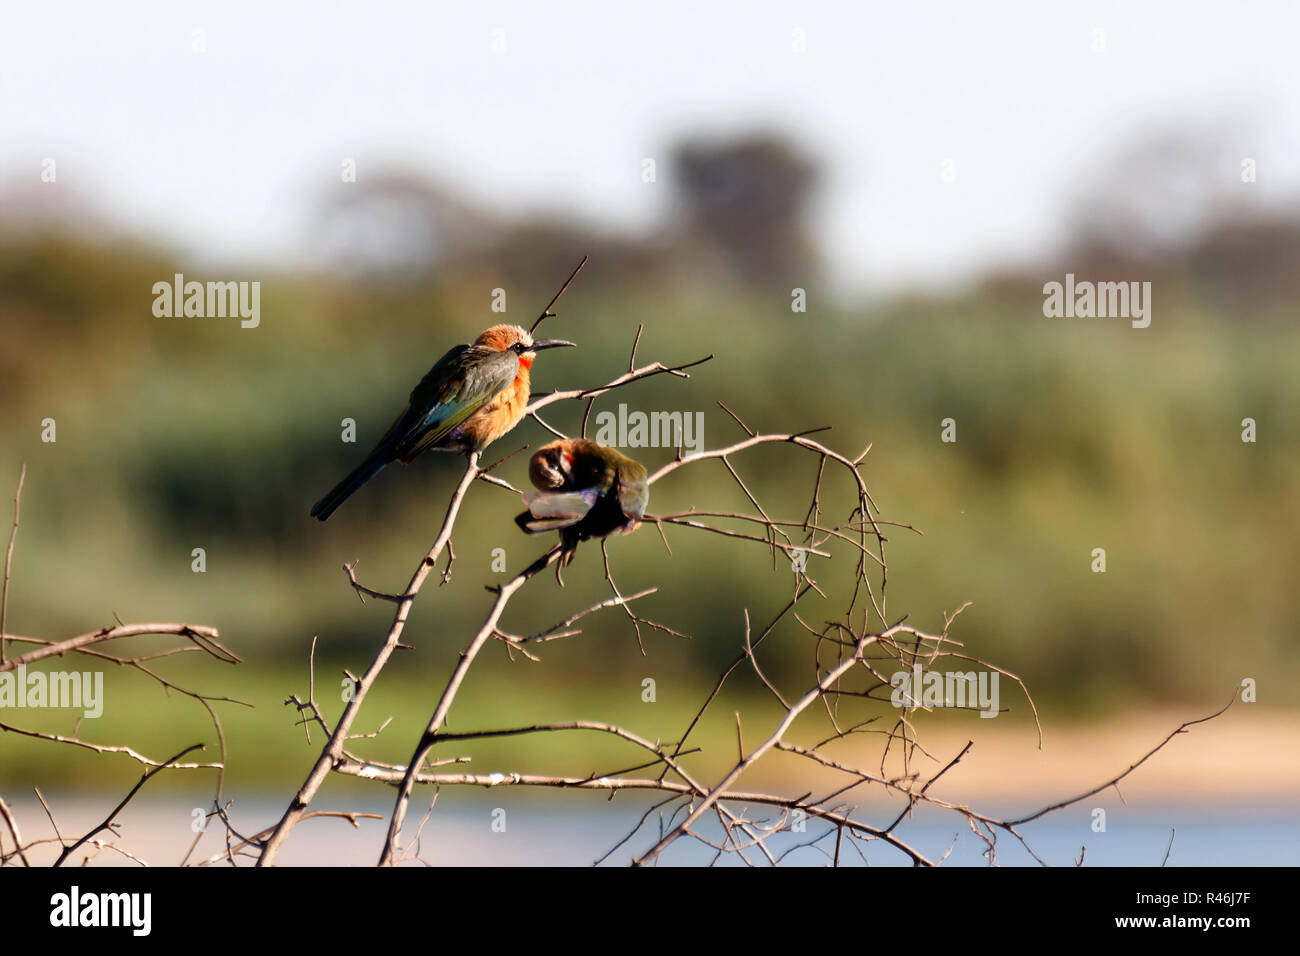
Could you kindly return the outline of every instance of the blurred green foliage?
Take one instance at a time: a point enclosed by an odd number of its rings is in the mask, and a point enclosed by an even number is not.
[[[1123,320],[1043,318],[1040,287],[1015,280],[951,297],[845,308],[812,291],[808,313],[791,313],[788,297],[691,280],[652,286],[602,283],[597,250],[546,329],[581,345],[537,360],[534,390],[599,384],[623,371],[638,323],[646,324],[638,360],[677,363],[715,354],[686,381],[662,376],[614,393],[596,406],[705,412],[709,447],[742,435],[717,401],[763,432],[833,426],[823,439],[850,456],[872,443],[863,470],[884,517],[916,526],[890,532],[888,613],[929,629],[969,600],[952,633],[973,653],[1022,675],[1041,704],[1078,714],[1155,702],[1225,700],[1244,675],[1258,678],[1266,693],[1300,679],[1300,612],[1290,593],[1300,555],[1300,384],[1294,371],[1300,336],[1293,318],[1223,312],[1172,279],[1156,286],[1152,327],[1135,331]],[[215,625],[246,662],[236,670],[190,667],[193,685],[259,703],[229,717],[244,744],[245,772],[294,783],[308,764],[302,736],[282,698],[305,691],[307,648],[319,634],[322,685],[335,690],[340,665],[360,671],[388,629],[390,606],[358,603],[339,566],[356,559],[365,584],[399,592],[432,541],[462,462],[438,454],[381,474],[324,526],[308,518],[309,505],[360,458],[396,414],[411,387],[446,348],[503,319],[528,325],[554,288],[512,288],[509,275],[391,282],[231,270],[210,277],[152,248],[40,235],[1,243],[0,488],[8,498],[21,461],[29,467],[9,605],[9,631],[55,639],[121,620],[178,620]],[[583,636],[545,646],[541,665],[491,653],[466,687],[453,723],[532,721],[523,703],[537,704],[553,719],[629,715],[634,728],[667,738],[680,730],[742,640],[744,610],[763,623],[788,600],[793,576],[761,546],[670,528],[671,557],[651,527],[609,545],[621,590],[658,586],[639,612],[694,636],[691,642],[646,630],[647,657],[617,608],[585,619]],[[397,711],[414,727],[432,702],[437,682],[488,607],[492,549],[504,547],[512,574],[548,545],[515,529],[518,498],[482,484],[474,488],[458,522],[451,583],[425,589],[406,632],[415,649],[394,658],[366,727]],[[155,319],[151,286],[181,270],[190,278],[260,279],[261,327],[241,330],[237,319]],[[540,578],[507,611],[505,627],[531,633],[607,595],[598,548],[586,547],[566,576],[567,589]],[[736,465],[774,517],[802,519],[816,475],[817,459],[782,446],[739,457]],[[747,507],[722,465],[714,462],[678,473],[653,488],[650,512]],[[768,644],[768,670],[785,688],[806,686],[812,667],[808,643],[794,627]],[[104,718],[147,726],[191,704],[165,700],[150,685],[137,710]],[[37,745],[6,740],[0,778],[20,778]],[[637,720],[642,678],[655,676],[666,719]],[[549,439],[530,421],[488,451],[491,458]],[[576,432],[584,408],[569,402],[545,414],[557,427]],[[526,482],[526,453],[498,472],[519,486]],[[673,456],[669,448],[633,452],[652,469]],[[488,309],[496,285],[510,294],[505,317]],[[358,421],[357,445],[339,441],[343,417]],[[1258,443],[1240,441],[1244,417],[1258,421]],[[42,419],[57,420],[57,443],[40,442]],[[207,573],[191,572],[191,549],[206,549]],[[1089,570],[1096,547],[1106,548],[1107,573]],[[939,441],[944,418],[956,420],[957,442]],[[839,608],[810,601],[808,619]]]

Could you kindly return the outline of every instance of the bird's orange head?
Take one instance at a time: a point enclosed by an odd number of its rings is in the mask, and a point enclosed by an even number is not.
[[[549,348],[569,346],[575,346],[575,343],[557,339],[534,339],[529,331],[515,325],[501,324],[488,328],[475,340],[474,344],[498,351],[514,351],[518,356],[521,367],[526,370],[530,368],[538,351]]]

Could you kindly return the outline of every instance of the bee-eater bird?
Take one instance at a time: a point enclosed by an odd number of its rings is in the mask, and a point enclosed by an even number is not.
[[[363,462],[314,505],[309,513],[323,522],[352,494],[394,460],[406,465],[429,448],[464,453],[478,452],[516,426],[523,417],[530,395],[530,370],[539,350],[576,345],[561,339],[533,339],[530,332],[514,325],[496,325],[483,332],[471,345],[458,345],[449,350],[411,391],[408,405]]]
[[[560,559],[561,566],[568,566],[580,541],[591,538],[632,532],[641,523],[649,498],[646,469],[640,463],[616,450],[584,438],[556,440],[540,448],[530,459],[529,477],[537,491],[523,493],[523,500],[529,510],[515,517],[516,523],[530,535],[559,529],[563,548]]]

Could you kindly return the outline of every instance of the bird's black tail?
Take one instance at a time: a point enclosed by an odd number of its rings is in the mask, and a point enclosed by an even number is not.
[[[324,522],[349,497],[389,463],[381,458],[372,456],[364,461],[312,507],[310,515]]]

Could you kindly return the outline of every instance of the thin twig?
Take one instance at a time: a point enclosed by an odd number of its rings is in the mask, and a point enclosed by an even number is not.
[[[115,817],[130,801],[149,779],[193,750],[204,749],[204,744],[196,743],[185,748],[158,766],[146,771],[140,779],[100,824],[72,844],[65,847],[53,865],[58,868],[79,847],[103,830],[110,828]]]
[[[3,584],[0,588],[0,666],[5,662],[6,625],[8,601],[8,591],[14,547],[18,530],[20,517],[21,495],[26,473],[26,466],[24,462],[21,467],[14,500],[14,517],[5,560]]]
[[[560,289],[541,312],[530,329],[530,334],[536,330],[546,318],[554,316],[552,309],[585,265],[589,257],[585,255]]]

